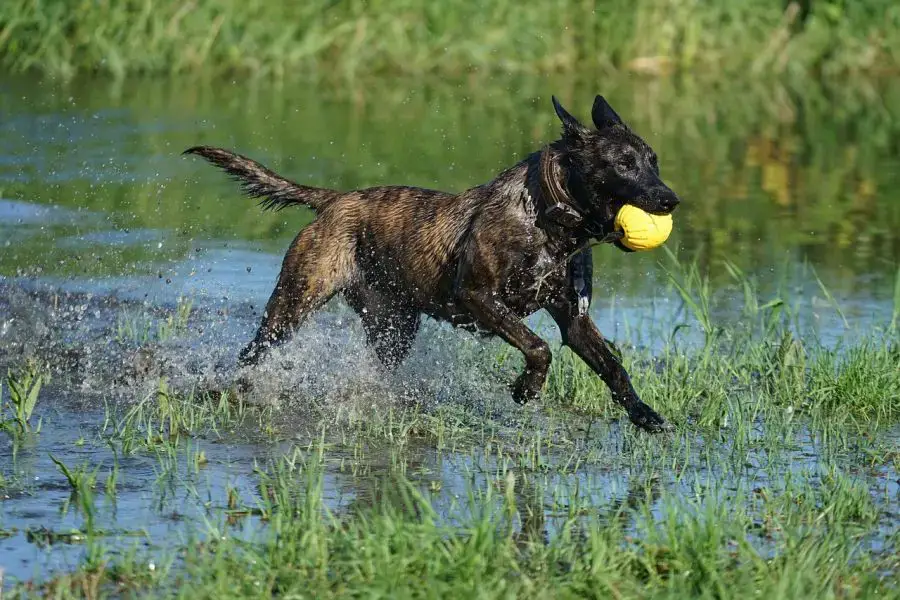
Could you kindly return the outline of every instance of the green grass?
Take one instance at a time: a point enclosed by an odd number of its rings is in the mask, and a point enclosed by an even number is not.
[[[593,72],[621,68],[656,73],[676,68],[747,73],[800,72],[835,75],[851,72],[895,72],[900,64],[900,9],[890,0],[830,1],[788,4],[771,0],[728,1],[658,0],[647,2],[566,0],[554,4],[452,0],[438,5],[420,0],[354,0],[337,3],[321,0],[302,2],[247,0],[200,1],[189,5],[171,0],[78,1],[74,5],[66,0],[7,0],[0,5],[0,61],[13,71],[36,70],[66,77],[79,72],[103,72],[118,76],[137,73],[166,74],[179,72],[250,73],[283,77],[299,73],[329,73],[339,77],[355,77],[377,73],[454,74],[476,71],[553,72]]]
[[[900,350],[895,343],[868,342],[840,351],[816,347],[806,348],[789,334],[781,340],[753,341],[747,338],[718,340],[712,350],[698,356],[687,354],[675,344],[667,345],[659,354],[638,350],[625,353],[625,363],[644,399],[663,413],[679,421],[692,420],[705,427],[732,425],[751,408],[776,421],[785,418],[785,411],[819,422],[852,426],[858,430],[893,424],[900,418]],[[567,349],[561,349],[555,356],[545,394],[546,399],[592,414],[613,416],[621,409],[613,406],[605,386],[585,364]],[[736,394],[743,398],[741,407],[735,404]]]
[[[50,459],[64,476],[69,484],[73,493],[78,494],[88,493],[86,492],[95,486],[96,482],[97,470],[91,471],[88,465],[84,464],[74,468],[70,468],[51,454]]]
[[[744,598],[749,593],[767,598],[897,598],[900,594],[892,575],[900,567],[896,554],[863,551],[858,525],[871,525],[880,515],[865,492],[842,474],[827,472],[820,487],[789,479],[778,493],[766,489],[726,491],[711,483],[684,494],[637,493],[629,503],[607,512],[569,510],[558,522],[549,541],[543,534],[543,521],[527,518],[546,509],[529,504],[522,474],[509,470],[500,473],[498,488],[472,489],[450,513],[434,508],[434,495],[397,473],[383,479],[375,500],[339,514],[326,507],[322,464],[328,459],[322,445],[305,451],[295,450],[258,471],[259,506],[237,511],[239,500],[229,492],[228,505],[232,513],[261,515],[265,530],[259,541],[249,543],[232,534],[228,525],[210,522],[207,541],[189,541],[175,554],[161,559],[130,554],[51,579],[31,590],[58,597],[97,597],[84,591],[88,583],[95,592],[188,598],[331,597],[412,597],[545,598],[605,597],[628,598]],[[733,510],[734,503],[747,503],[747,510]]]
[[[897,520],[895,429],[900,421],[900,374],[896,333],[890,325],[831,347],[802,330],[797,300],[783,288],[766,295],[731,261],[722,264],[731,285],[724,295],[741,300],[739,319],[722,319],[716,290],[700,264],[663,255],[671,294],[685,305],[675,322],[666,320],[653,351],[625,335],[621,351],[640,394],[677,426],[674,434],[649,436],[630,427],[598,378],[568,351],[558,349],[541,403],[522,409],[503,399],[482,405],[451,401],[440,407],[379,405],[370,410],[307,406],[298,419],[275,423],[270,410],[243,405],[239,396],[175,389],[164,380],[130,405],[110,406],[98,440],[78,438],[86,447],[101,442],[113,449],[106,494],[115,497],[119,453],[141,462],[150,457],[157,475],[152,502],[161,514],[196,504],[179,537],[152,548],[124,549],[93,524],[100,511],[91,492],[99,467],[85,464],[73,470],[54,460],[70,483],[86,525],[76,532],[30,531],[35,540],[84,543],[83,563],[71,572],[15,585],[11,596],[100,597],[107,595],[200,598],[318,597],[639,598],[900,598],[900,538],[891,529]],[[256,463],[224,481],[215,447],[202,438],[227,443],[243,427],[269,432],[258,444]],[[501,344],[473,344],[460,349],[460,361],[489,366],[493,376],[512,379],[522,361]],[[841,309],[834,293],[819,289],[830,311]]]
[[[45,381],[49,379],[49,375],[41,371],[35,362],[29,362],[24,366],[14,372],[8,370],[6,380],[6,399],[4,395],[2,381],[0,381],[0,431],[5,432],[17,440],[29,433],[38,433],[41,428],[41,420],[33,424],[32,417],[42,387]]]
[[[665,267],[673,294],[681,297],[686,318],[657,334],[665,340],[660,350],[634,346],[624,353],[624,362],[644,400],[678,423],[690,422],[707,429],[751,427],[760,419],[771,429],[781,429],[799,417],[820,427],[863,431],[896,424],[900,417],[900,346],[892,327],[873,332],[856,342],[830,347],[820,344],[813,335],[805,335],[796,318],[799,311],[784,289],[763,302],[754,284],[728,260],[724,265],[744,294],[741,316],[725,325],[711,316],[716,302],[708,277],[699,271],[696,262],[682,263],[670,252]],[[545,390],[545,399],[588,415],[609,415],[621,410],[612,404],[607,388],[584,363],[564,347],[556,353]],[[680,340],[683,332],[693,327],[703,333],[701,344],[693,346]],[[825,298],[840,315],[840,308],[831,294],[819,280]]]
[[[168,314],[163,318],[156,319],[146,311],[132,309],[121,313],[117,318],[116,325],[115,339],[121,343],[137,345],[144,345],[151,341],[162,343],[186,332],[194,302],[189,299],[179,298],[173,311]]]
[[[156,388],[132,404],[122,407],[107,406],[106,421],[103,425],[103,437],[124,454],[131,454],[140,450],[157,450],[170,451],[177,447],[180,441],[193,436],[211,435],[217,437],[226,432],[233,431],[250,419],[255,419],[255,430],[264,434],[272,433],[271,411],[263,408],[245,406],[241,399],[228,391],[218,393],[188,392],[171,390],[166,379],[160,379]],[[198,464],[203,462],[199,456],[193,461]]]

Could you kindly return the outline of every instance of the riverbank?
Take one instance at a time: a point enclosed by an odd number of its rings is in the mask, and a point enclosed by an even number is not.
[[[0,4],[0,66],[15,72],[34,71],[64,78],[91,71],[114,75],[197,73],[259,75],[279,78],[314,73],[353,78],[376,74],[457,74],[469,72],[598,73],[621,70],[657,74],[676,70],[768,75],[807,73],[822,78],[852,73],[883,74],[900,71],[900,8],[887,0],[868,0],[856,2],[788,3],[754,0],[738,3],[716,0],[701,4],[687,0],[662,0],[646,3],[612,0],[601,3],[573,0],[524,6],[508,0],[486,3],[452,0],[439,5],[419,0],[277,3],[254,0],[185,3],[173,0],[127,0],[84,3],[75,11],[67,0],[9,0]]]

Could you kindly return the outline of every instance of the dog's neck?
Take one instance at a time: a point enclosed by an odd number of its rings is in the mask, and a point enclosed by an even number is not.
[[[545,230],[549,228],[557,229],[574,238],[595,238],[602,242],[611,241],[605,239],[609,232],[593,230],[581,202],[577,201],[570,191],[571,186],[568,175],[558,161],[555,150],[551,144],[541,151],[539,161],[539,171],[540,193],[536,203],[538,223]]]
[[[574,231],[582,229],[584,225],[584,216],[574,205],[575,203],[569,192],[565,183],[566,176],[560,166],[554,159],[552,149],[548,146],[540,153],[539,167],[540,195],[538,213],[545,220],[551,222],[564,229]]]

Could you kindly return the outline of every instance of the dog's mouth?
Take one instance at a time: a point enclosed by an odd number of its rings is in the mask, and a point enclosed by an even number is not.
[[[611,243],[621,251],[630,253],[635,251],[622,244],[622,240],[625,235],[624,231],[616,228],[615,221],[619,211],[626,205],[632,205],[652,215],[661,216],[671,215],[678,206],[672,206],[660,208],[657,203],[647,200],[642,201],[631,201],[611,203],[602,218],[598,219],[592,223],[591,234],[599,243]]]
[[[667,209],[647,210],[646,212],[653,215],[660,216],[666,216],[671,215],[674,211],[676,207],[672,207]]]
[[[618,210],[627,203],[634,206],[652,215],[661,216],[667,216],[672,214],[679,204],[680,200],[676,194],[663,185],[662,187],[652,188],[645,193],[631,200],[626,200],[616,208]]]
[[[677,203],[670,205],[662,205],[656,201],[642,198],[638,200],[623,202],[615,207],[614,216],[624,205],[630,205],[640,209],[649,214],[659,216],[667,216],[672,214],[677,207]],[[614,221],[615,216],[612,217]]]
[[[615,217],[618,212],[619,208],[613,210],[609,210],[599,218],[590,220],[590,225],[586,228],[591,237],[601,243],[612,243],[618,241],[624,236],[624,232],[616,229],[615,224]]]

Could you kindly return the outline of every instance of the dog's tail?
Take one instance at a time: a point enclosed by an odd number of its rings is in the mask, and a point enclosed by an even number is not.
[[[224,149],[205,146],[197,146],[185,150],[182,154],[196,154],[222,169],[242,184],[242,189],[250,198],[261,198],[260,205],[266,210],[279,210],[289,206],[306,205],[314,209],[320,209],[341,195],[338,191],[300,185],[277,174],[251,159]]]

